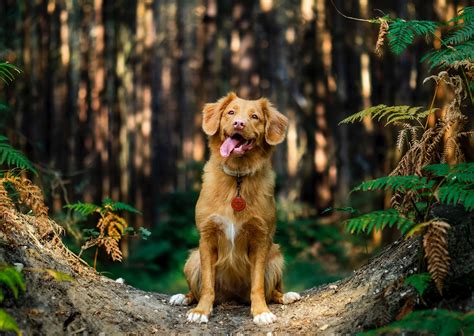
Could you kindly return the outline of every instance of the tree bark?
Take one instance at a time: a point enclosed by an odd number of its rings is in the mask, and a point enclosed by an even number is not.
[[[277,315],[278,321],[270,326],[258,327],[251,320],[249,307],[235,303],[217,305],[208,324],[191,324],[186,322],[187,307],[169,306],[167,295],[142,291],[101,276],[82,264],[79,259],[63,246],[57,233],[59,226],[52,221],[42,220],[10,210],[0,218],[3,235],[0,250],[0,259],[9,264],[23,263],[27,290],[18,300],[7,298],[4,302],[6,309],[16,320],[25,334],[72,334],[76,333],[107,334],[157,334],[161,335],[174,333],[205,334],[222,334],[283,332],[288,334],[307,333],[322,335],[351,334],[390,322],[409,305],[414,306],[419,299],[413,287],[403,287],[403,278],[417,271],[421,263],[419,238],[396,241],[352,275],[340,281],[304,291],[301,301],[287,306],[270,305],[270,309]],[[474,272],[474,256],[471,252],[474,247],[474,214],[451,208],[442,208],[434,215],[448,218],[453,228],[449,232],[449,247],[452,259],[451,273],[445,284],[445,299],[441,299],[434,289],[429,289],[423,299],[428,301],[437,299],[437,304],[462,306],[467,307],[472,306],[474,300],[466,286],[461,286],[463,294],[454,294],[451,284],[458,286]],[[44,269],[52,269],[69,274],[75,278],[75,282],[58,282],[48,276]]]

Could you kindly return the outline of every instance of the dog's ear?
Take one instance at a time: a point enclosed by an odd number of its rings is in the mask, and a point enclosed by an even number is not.
[[[227,95],[219,99],[217,102],[205,104],[203,111],[203,116],[202,127],[206,135],[212,136],[216,134],[219,128],[220,120],[222,112],[232,100],[233,100],[238,96],[233,92],[229,92]]]
[[[270,145],[276,145],[282,142],[285,137],[288,124],[288,118],[282,114],[266,99],[260,99],[262,109],[265,115],[266,120],[265,131],[265,138],[266,142]]]

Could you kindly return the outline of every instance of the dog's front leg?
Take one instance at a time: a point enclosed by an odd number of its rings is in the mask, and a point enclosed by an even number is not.
[[[212,309],[215,297],[215,266],[217,259],[217,251],[215,238],[206,235],[202,235],[200,240],[199,247],[201,267],[201,285],[199,302],[196,308],[192,309],[188,312],[187,319],[190,322],[207,323]]]
[[[265,273],[267,258],[271,244],[270,240],[266,237],[261,237],[261,240],[254,236],[250,245],[249,256],[251,267],[251,312],[254,319],[253,319],[256,324],[261,325],[272,323],[277,320],[276,316],[269,310],[265,298]]]

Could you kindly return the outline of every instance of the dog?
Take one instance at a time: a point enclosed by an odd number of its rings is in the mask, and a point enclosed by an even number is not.
[[[284,140],[289,120],[282,114],[265,98],[254,100],[242,99],[232,92],[213,103],[206,104],[203,109],[202,129],[208,137],[210,157],[204,168],[202,188],[196,206],[195,218],[200,237],[199,248],[191,252],[183,270],[190,290],[188,294],[176,294],[169,299],[172,305],[189,305],[197,301],[198,305],[187,313],[187,321],[207,324],[214,302],[235,301],[250,303],[254,322],[259,325],[271,324],[278,318],[268,309],[267,302],[288,304],[300,299],[300,294],[293,292],[283,294],[282,287],[283,258],[278,245],[273,243],[276,224],[275,202],[274,195],[275,174],[271,167],[271,157],[276,145]]]

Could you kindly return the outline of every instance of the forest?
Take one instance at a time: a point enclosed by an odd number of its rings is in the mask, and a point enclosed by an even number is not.
[[[365,335],[474,335],[474,9],[469,1],[447,0],[287,0],[232,1],[214,0],[4,0],[0,2],[0,331],[10,335],[272,334]],[[275,179],[274,243],[279,244],[284,260],[283,289],[302,298],[288,305],[268,304],[277,321],[259,324],[254,315],[253,288],[250,304],[231,301],[215,304],[206,324],[189,321],[189,307],[176,306],[176,293],[188,293],[190,282],[183,270],[192,249],[201,251],[199,285],[206,286],[202,245],[206,235],[198,224],[198,208],[205,190],[214,153],[212,143],[216,136],[206,129],[206,110],[231,96],[244,101],[261,102],[263,118],[247,122],[263,122]],[[273,108],[287,121],[281,143],[275,146],[266,136]],[[246,178],[237,175],[237,197],[246,192]],[[241,157],[251,157],[257,149],[251,149]]]

